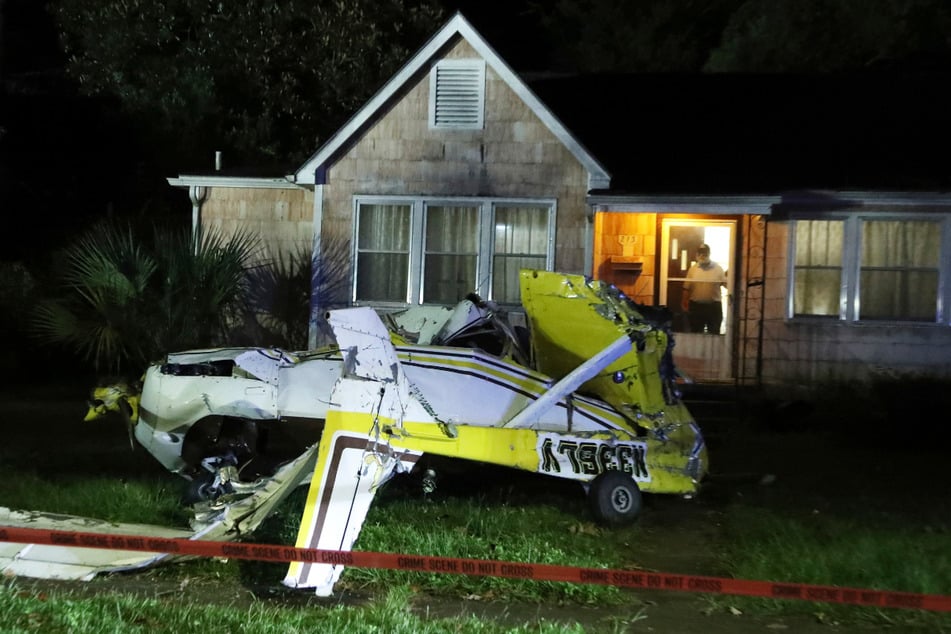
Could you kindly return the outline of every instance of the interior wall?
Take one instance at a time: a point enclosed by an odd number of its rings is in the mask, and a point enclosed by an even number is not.
[[[653,213],[607,212],[597,212],[594,219],[593,277],[613,284],[635,302],[650,305],[655,305],[656,272],[655,267],[656,253],[657,215]]]

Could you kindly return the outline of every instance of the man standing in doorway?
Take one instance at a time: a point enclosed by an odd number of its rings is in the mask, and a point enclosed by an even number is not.
[[[720,265],[710,259],[710,246],[701,243],[696,252],[696,261],[689,269],[683,286],[682,307],[687,313],[691,333],[720,334],[720,328],[723,317],[721,299],[721,288],[727,288],[726,273]]]

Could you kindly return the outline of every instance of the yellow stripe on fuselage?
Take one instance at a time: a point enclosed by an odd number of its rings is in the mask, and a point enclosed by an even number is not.
[[[444,347],[429,347],[415,346],[411,349],[397,348],[399,360],[405,366],[418,366],[437,371],[465,373],[490,379],[495,383],[524,394],[531,400],[537,399],[548,390],[554,381],[545,375],[520,366],[513,366],[488,355],[483,355],[468,349],[448,349]],[[582,396],[573,395],[572,406],[580,413],[624,434],[636,434],[629,421],[610,407]],[[499,426],[506,421],[498,421]]]
[[[442,433],[439,427],[430,423],[414,423],[404,421],[398,436],[392,436],[390,442],[393,447],[420,451],[427,453],[488,463],[530,471],[538,471],[537,432],[526,429],[514,429],[461,425],[453,426],[454,438]]]

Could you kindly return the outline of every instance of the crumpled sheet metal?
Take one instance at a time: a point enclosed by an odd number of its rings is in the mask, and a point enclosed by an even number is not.
[[[167,554],[136,551],[128,551],[5,542],[0,542],[0,573],[4,576],[20,576],[51,579],[89,581],[101,572],[111,572],[148,567],[168,558]],[[91,532],[103,534],[141,535],[158,538],[176,538],[189,539],[193,537],[193,531],[143,524],[120,524],[88,518],[31,511],[21,511],[0,507],[0,525],[12,527]]]
[[[191,523],[191,530],[147,524],[117,523],[77,516],[18,510],[0,507],[0,526],[4,526],[99,533],[105,536],[115,534],[162,538],[188,539],[214,541],[232,541],[252,533],[297,486],[304,483],[313,471],[316,455],[316,445],[279,470],[274,477],[262,482],[261,488],[248,496],[231,502],[196,506],[196,514]],[[0,541],[0,575],[65,580],[91,580],[98,574],[143,569],[162,564],[194,557],[155,552],[130,551],[60,545],[26,544]]]

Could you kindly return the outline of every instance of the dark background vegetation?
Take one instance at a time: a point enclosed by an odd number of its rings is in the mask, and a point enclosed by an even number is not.
[[[418,49],[455,11],[462,11],[516,70],[535,74],[596,73],[910,73],[951,67],[951,5],[942,0],[583,0],[485,2],[480,0],[351,0],[343,2],[285,0],[218,2],[203,0],[0,0],[0,204],[5,222],[0,245],[0,329],[5,345],[0,355],[0,373],[17,375],[34,366],[51,373],[74,365],[53,350],[36,346],[23,332],[35,292],[48,291],[59,253],[95,222],[108,217],[188,227],[191,209],[183,192],[166,184],[168,176],[212,171],[214,152],[223,151],[227,173],[281,175],[292,172]]]

